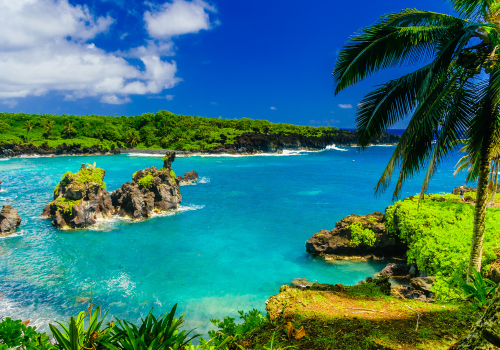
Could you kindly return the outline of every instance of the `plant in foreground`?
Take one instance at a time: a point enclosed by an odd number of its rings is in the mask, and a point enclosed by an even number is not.
[[[465,293],[467,293],[466,299],[473,298],[475,302],[479,308],[483,308],[489,306],[492,298],[497,287],[497,284],[488,279],[482,277],[480,273],[476,271],[473,271],[474,274],[469,276],[472,283],[466,283],[464,282],[461,286]]]
[[[5,350],[15,348],[23,350],[44,350],[55,349],[55,346],[50,343],[49,338],[46,333],[40,333],[36,332],[36,327],[29,327],[20,320],[12,320],[11,318],[7,318],[0,323],[0,350]]]

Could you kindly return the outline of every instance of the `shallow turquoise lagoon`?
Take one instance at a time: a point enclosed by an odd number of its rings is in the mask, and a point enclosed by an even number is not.
[[[182,313],[187,311],[188,326],[205,333],[211,318],[220,318],[226,315],[237,316],[237,310],[265,309],[265,300],[294,278],[307,278],[314,282],[353,284],[381,270],[385,263],[356,263],[328,264],[307,254],[304,241],[321,229],[332,229],[338,220],[352,213],[363,214],[384,210],[391,202],[391,192],[376,199],[373,189],[394,147],[371,147],[360,154],[356,148],[332,149],[316,153],[290,153],[280,156],[220,157],[177,158],[172,165],[177,175],[195,169],[202,178],[199,184],[181,187],[183,198],[181,210],[173,215],[156,217],[142,222],[118,220],[102,223],[95,229],[84,231],[61,231],[52,227],[50,220],[38,218],[42,209],[52,198],[52,191],[66,170],[77,171],[83,162],[94,163],[106,170],[107,189],[112,191],[131,178],[133,172],[151,166],[162,167],[161,158],[122,155],[114,156],[35,158],[20,158],[0,161],[0,178],[3,182],[0,204],[10,204],[19,209],[24,223],[16,234],[0,239],[0,315],[28,319],[45,329],[48,322],[75,314],[86,305],[77,303],[77,297],[89,297],[92,282],[95,300],[113,315],[135,321],[153,309],[156,314],[166,312],[177,302]],[[463,184],[464,176],[453,178],[453,168],[460,155],[455,155],[440,168],[430,186],[430,192],[450,191],[453,187]],[[417,194],[421,184],[421,175],[404,186],[404,196]]]

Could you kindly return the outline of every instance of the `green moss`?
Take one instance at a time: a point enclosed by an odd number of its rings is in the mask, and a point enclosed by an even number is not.
[[[61,197],[62,198],[57,198],[54,202],[58,207],[57,211],[61,210],[66,214],[72,215],[73,214],[72,210],[73,206],[79,204],[81,200],[76,200],[74,201],[66,199]]]
[[[106,185],[103,180],[105,171],[100,168],[87,167],[81,168],[78,172],[74,173],[69,171],[64,174],[61,180],[62,183],[67,183],[71,182],[75,183],[80,184],[84,186],[88,183],[94,183],[98,185],[103,189],[106,190]]]
[[[174,183],[176,180],[176,175],[174,171],[172,169],[170,172],[170,175]]]
[[[347,227],[351,230],[351,243],[357,246],[362,243],[372,246],[376,242],[376,237],[374,232],[368,228],[364,229],[362,223],[356,222]]]
[[[60,184],[57,184],[54,190],[54,194],[55,196],[58,195]]]
[[[153,175],[149,174],[145,176],[138,181],[138,184],[143,187],[150,189],[152,186]]]

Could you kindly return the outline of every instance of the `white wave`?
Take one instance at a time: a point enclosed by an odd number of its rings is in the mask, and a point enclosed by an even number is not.
[[[200,178],[197,182],[198,183],[210,183],[210,178],[206,177],[204,177]]]
[[[19,237],[23,235],[24,231],[25,230],[16,230],[15,232],[10,234],[4,235],[0,235],[0,239],[6,239],[10,238]]]
[[[163,154],[159,154],[141,153],[123,153],[130,157],[161,157],[159,158],[166,156]]]
[[[10,158],[0,158],[0,161],[5,161],[10,160]]]
[[[397,145],[393,144],[375,144],[373,145],[368,146],[370,147],[394,147]]]
[[[188,205],[186,206],[180,206],[179,210],[178,210],[179,212],[190,211],[202,209],[206,206],[204,205]]]
[[[38,155],[34,154],[36,155],[21,155],[20,158],[39,158],[42,156]]]
[[[283,152],[281,153],[268,153],[246,154],[196,154],[191,156],[210,157],[265,157],[271,157],[276,156],[278,157],[283,156],[287,156],[304,155],[308,153],[315,153],[323,151],[321,150],[316,151],[304,150],[283,150]]]
[[[345,151],[349,151],[346,149],[340,148],[336,146],[334,145],[336,144],[331,144],[333,145],[328,145],[326,148],[326,150],[332,150]]]

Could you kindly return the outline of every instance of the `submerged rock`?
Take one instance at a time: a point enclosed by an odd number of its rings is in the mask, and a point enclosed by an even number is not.
[[[12,233],[19,227],[22,221],[18,213],[18,210],[13,208],[11,205],[4,205],[0,213],[0,235],[6,235]]]
[[[189,185],[198,181],[199,177],[199,176],[197,172],[193,170],[194,171],[186,172],[183,177],[181,176],[177,176],[177,181],[178,181],[180,186]]]
[[[133,174],[132,182],[127,182],[111,194],[112,203],[115,208],[117,214],[137,220],[147,217],[151,217],[152,213],[162,213],[178,209],[182,199],[179,186],[179,182],[176,178],[175,174],[171,167],[172,162],[175,160],[175,152],[171,151],[167,151],[166,156],[163,158],[164,164],[163,168],[159,169],[152,167],[140,170]]]
[[[95,165],[87,165],[83,164],[78,172],[74,173],[68,172],[64,175],[54,191],[54,200],[42,210],[42,217],[50,218],[54,219],[52,223],[55,227],[76,229],[77,228],[85,228],[94,225],[99,218],[103,219],[110,218],[114,210],[109,194],[106,190],[106,186],[103,180],[106,172],[100,168],[96,168]]]
[[[311,237],[306,243],[306,251],[312,255],[318,255],[322,256],[328,254],[348,256],[364,256],[369,255],[382,256],[386,258],[405,256],[407,249],[407,245],[402,242],[399,238],[390,236],[387,234],[384,222],[384,215],[378,211],[372,214],[366,215],[350,215],[337,222],[333,231],[322,230]],[[356,240],[352,231],[364,231],[368,229],[368,239]]]

